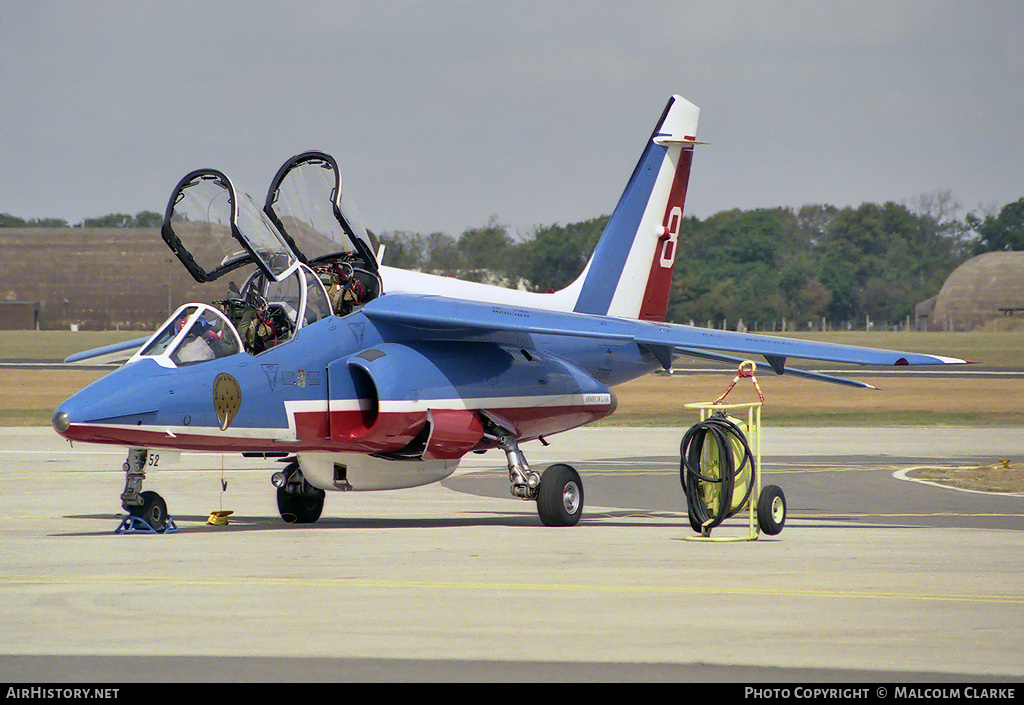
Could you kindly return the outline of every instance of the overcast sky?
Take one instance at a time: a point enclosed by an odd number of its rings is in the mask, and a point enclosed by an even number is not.
[[[0,26],[0,210],[25,218],[60,217],[72,222],[113,212],[164,211],[172,189],[184,174],[201,166],[220,169],[260,201],[280,163],[303,150],[321,149],[334,155],[370,229],[458,233],[496,218],[525,236],[535,226],[584,220],[610,212],[670,94],[679,93],[701,108],[698,139],[713,143],[695,157],[686,211],[702,219],[722,209],[896,201],[947,188],[968,211],[1024,197],[1024,4],[1018,0],[957,2],[654,2],[588,2],[181,0],[163,3],[113,0],[2,0]]]

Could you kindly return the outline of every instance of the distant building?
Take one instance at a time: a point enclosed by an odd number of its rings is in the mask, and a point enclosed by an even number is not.
[[[37,301],[0,301],[0,330],[35,330],[40,328],[40,319],[41,303]]]
[[[915,307],[915,321],[917,330],[935,330],[936,328],[933,324],[934,309],[938,297],[935,296],[919,303]]]
[[[23,328],[100,330],[123,329],[152,330],[167,318],[170,309],[191,301],[211,301],[225,296],[228,281],[198,286],[174,257],[162,239],[158,228],[0,228],[0,300],[7,311],[2,319]],[[238,273],[234,278],[240,286],[246,274]]]
[[[967,331],[983,328],[995,330],[1024,329],[1024,251],[999,251],[982,254],[965,262],[951,273],[934,299],[919,304],[916,310],[919,327],[932,330]],[[929,313],[928,303],[934,301]]]

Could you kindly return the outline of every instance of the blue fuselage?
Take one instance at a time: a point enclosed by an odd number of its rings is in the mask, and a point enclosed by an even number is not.
[[[342,451],[389,453],[409,446],[429,420],[483,410],[513,426],[521,440],[560,432],[611,414],[615,406],[609,387],[654,370],[658,362],[632,342],[521,334],[462,340],[443,340],[435,333],[417,334],[374,321],[359,312],[344,318],[332,316],[300,329],[292,339],[255,356],[245,352],[179,367],[162,360],[140,357],[79,392],[56,409],[55,426],[68,439],[133,446],[257,452]],[[484,436],[472,432],[457,448],[462,452],[489,446]]]

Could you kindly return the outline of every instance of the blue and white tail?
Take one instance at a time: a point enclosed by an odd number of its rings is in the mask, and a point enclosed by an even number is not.
[[[574,308],[576,312],[649,320],[664,320],[668,301],[694,147],[699,110],[696,106],[679,96],[673,96],[669,101],[605,229],[585,270],[569,290],[579,289]]]
[[[583,273],[563,290],[544,294],[520,291],[384,266],[379,269],[387,292],[431,294],[476,301],[490,301],[550,310],[569,311],[645,320],[665,320],[692,159],[699,109],[679,96],[673,96],[669,101]]]

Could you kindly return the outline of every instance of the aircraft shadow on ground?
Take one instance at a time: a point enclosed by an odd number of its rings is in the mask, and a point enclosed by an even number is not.
[[[124,533],[120,535],[133,536],[241,532],[316,530],[401,529],[444,529],[491,526],[544,528],[536,515],[517,512],[482,511],[451,517],[324,517],[312,524],[288,523],[277,517],[232,515],[226,525],[207,525],[207,515],[176,515],[171,517],[177,526],[177,531],[162,534],[151,534],[147,532]],[[670,530],[684,529],[688,535],[691,531],[687,514],[656,510],[623,509],[595,511],[584,515],[577,527],[562,530],[585,529],[588,525],[610,528],[637,528],[651,525],[651,520],[659,521],[658,525]],[[110,529],[101,531],[64,531],[50,535],[57,537],[105,536],[114,534],[124,515],[102,514],[64,515],[64,521],[110,521]],[[923,528],[927,527],[893,523],[870,523],[831,519],[825,520],[806,519],[814,528],[865,529],[894,528]],[[717,528],[720,534],[746,531],[748,524],[734,519]],[[779,538],[762,535],[759,540],[775,540]]]
[[[172,515],[171,518],[177,526],[176,534],[189,534],[219,532],[288,531],[314,528],[318,530],[359,529],[396,529],[451,528],[481,526],[505,526],[510,527],[541,526],[539,519],[534,515],[513,512],[499,513],[491,511],[451,517],[323,517],[315,523],[287,523],[278,517],[234,515],[230,516],[228,524],[216,526],[207,524],[208,515]],[[99,536],[113,534],[124,515],[91,514],[89,515],[66,515],[62,520],[110,520],[110,531],[60,532],[53,536]],[[142,532],[121,535],[155,535]]]

